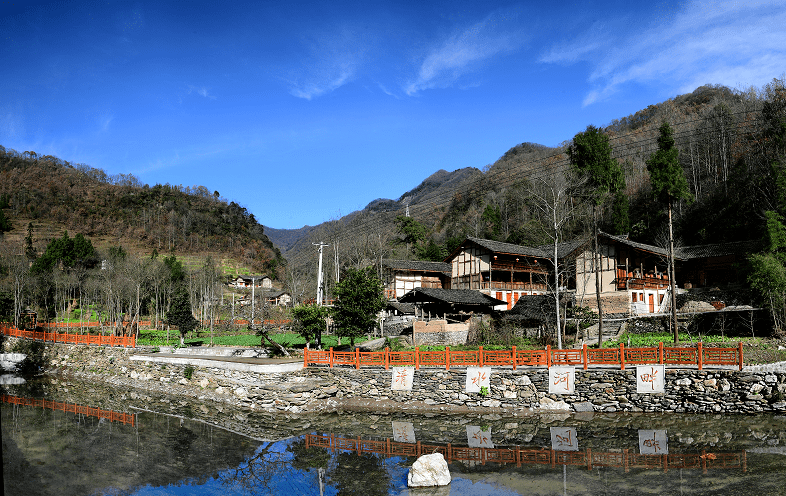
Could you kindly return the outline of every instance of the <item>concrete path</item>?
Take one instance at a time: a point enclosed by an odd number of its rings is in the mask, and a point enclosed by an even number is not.
[[[303,368],[303,359],[298,357],[280,358],[256,358],[240,356],[225,356],[220,354],[214,355],[187,353],[151,353],[134,355],[129,358],[133,361],[146,361],[156,363],[166,363],[233,370],[245,372],[266,373],[276,373],[296,371]]]

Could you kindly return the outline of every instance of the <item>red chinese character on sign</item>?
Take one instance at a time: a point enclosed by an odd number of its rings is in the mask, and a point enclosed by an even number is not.
[[[401,371],[397,371],[394,381],[395,384],[402,384],[402,385],[406,384],[407,378],[407,371],[405,370],[399,370]]]
[[[640,378],[643,383],[650,383],[652,390],[654,390],[658,372],[655,368],[651,368],[651,373],[646,373],[641,375]]]
[[[474,385],[480,386],[486,379],[486,373],[483,373],[479,371],[477,376],[472,378],[471,381]]]
[[[573,447],[572,432],[573,431],[568,431],[568,435],[566,436],[555,435],[557,442],[560,447],[566,446],[571,447]]]
[[[564,383],[565,390],[570,390],[569,384],[570,372],[565,372],[563,373],[555,373],[554,381],[553,385],[558,385]]]
[[[656,439],[654,433],[653,434],[653,438],[651,439],[647,439],[643,441],[643,445],[649,448],[653,448],[656,452],[660,450],[659,442]]]
[[[473,438],[479,442],[479,444],[487,444],[489,440],[489,437],[485,435],[484,431],[479,430],[474,433]]]

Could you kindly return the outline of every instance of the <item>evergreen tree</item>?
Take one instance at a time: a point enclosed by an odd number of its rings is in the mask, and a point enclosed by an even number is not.
[[[339,335],[350,337],[351,345],[354,346],[354,339],[371,331],[376,325],[377,314],[384,308],[385,304],[383,285],[372,267],[364,269],[349,269],[335,286],[334,292],[336,299],[333,311],[334,319]]]
[[[167,314],[167,320],[169,324],[178,328],[180,335],[180,343],[183,347],[185,335],[197,327],[198,322],[193,316],[190,300],[190,296],[187,288],[183,285],[179,285],[175,290],[173,295],[169,311]]]
[[[674,250],[672,212],[674,202],[684,199],[691,202],[692,198],[684,172],[679,162],[679,151],[676,147],[671,127],[665,120],[659,128],[658,150],[651,155],[646,162],[649,173],[653,196],[666,205],[668,212],[668,220],[670,273],[669,278],[670,282],[672,318],[672,327],[675,344],[679,339],[676,318],[676,293],[674,266]]]

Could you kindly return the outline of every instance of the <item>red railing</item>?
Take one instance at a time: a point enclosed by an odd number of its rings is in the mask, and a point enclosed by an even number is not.
[[[71,334],[67,333],[31,331],[18,329],[8,326],[0,326],[3,334],[13,337],[32,339],[42,341],[50,341],[54,343],[82,344],[91,345],[103,345],[129,347],[135,347],[136,340],[136,336],[112,336],[81,334]]]
[[[662,342],[658,347],[642,348],[625,348],[624,344],[614,348],[589,349],[585,344],[582,349],[552,349],[548,345],[545,350],[517,350],[515,346],[510,350],[483,350],[482,345],[478,350],[466,351],[455,351],[446,346],[444,351],[427,351],[416,348],[412,351],[391,351],[387,348],[373,352],[354,351],[314,350],[304,350],[304,365],[352,366],[358,369],[362,366],[383,366],[387,369],[391,366],[438,367],[495,366],[510,366],[514,369],[520,366],[541,366],[550,367],[555,365],[580,366],[586,369],[590,366],[618,366],[623,370],[629,365],[662,364],[676,366],[697,366],[700,371],[706,366],[735,366],[742,370],[743,364],[742,342],[735,348],[704,348],[701,342],[694,348],[680,348],[664,347]]]
[[[2,395],[2,402],[18,405],[25,406],[39,407],[71,413],[81,414],[109,420],[113,422],[120,422],[134,426],[136,423],[136,415],[132,414],[117,412],[110,410],[104,410],[99,408],[83,406],[69,403],[59,402],[42,399],[36,399],[7,395]]]
[[[344,438],[331,435],[306,434],[306,448],[315,447],[332,450],[353,451],[359,454],[367,453],[383,455],[388,458],[397,456],[418,457],[425,454],[442,453],[448,464],[454,461],[509,464],[515,463],[517,467],[524,465],[572,465],[586,468],[590,470],[596,467],[608,467],[623,468],[626,472],[630,469],[657,469],[667,471],[671,469],[702,469],[705,473],[710,469],[740,469],[747,472],[747,459],[745,451],[725,453],[707,453],[705,449],[700,453],[678,454],[635,454],[626,449],[615,452],[600,452],[589,449],[582,451],[559,451],[547,449],[523,449],[519,447],[492,448],[421,444],[421,442],[411,443],[395,442],[388,438],[384,440],[366,440],[358,438]]]

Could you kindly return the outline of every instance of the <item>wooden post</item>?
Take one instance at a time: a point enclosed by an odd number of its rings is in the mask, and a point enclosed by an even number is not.
[[[588,471],[592,471],[592,452],[590,448],[586,448],[586,455],[587,467]]]
[[[629,459],[628,461],[629,455],[628,457],[629,450],[624,448],[623,453],[623,457],[624,455],[623,464],[625,473],[629,472]]]
[[[478,352],[480,367],[483,367],[484,365],[483,351],[483,347],[481,346],[479,346],[479,352]]]
[[[385,365],[385,369],[388,370],[389,368],[389,347],[386,347],[385,350],[384,355]]]
[[[624,343],[620,343],[620,354],[621,370],[625,370],[625,358],[624,347]]]
[[[513,361],[512,366],[513,366],[513,370],[516,370],[517,366],[517,354],[516,347],[515,344],[512,348],[512,357]]]
[[[547,367],[550,368],[551,366],[551,346],[549,345],[546,346],[547,358]]]
[[[586,343],[584,343],[582,348],[582,352],[584,365],[584,370],[588,370],[588,354],[587,347]]]
[[[355,355],[356,369],[359,369],[360,367],[360,355],[359,348],[355,348]]]
[[[445,362],[446,360],[445,366],[446,370],[449,370],[450,360],[450,351],[449,346],[446,346],[445,349]]]
[[[415,350],[415,366],[416,370],[419,370],[419,347],[416,347]]]
[[[738,345],[739,365],[739,370],[741,371],[743,367],[743,346],[742,342],[739,342]]]
[[[308,364],[307,358],[308,352],[309,351],[308,348],[304,348],[304,358],[303,367],[306,368],[307,368]]]
[[[329,350],[330,354],[329,359],[330,368],[333,368],[334,356],[333,349],[331,346]]]
[[[663,343],[661,342],[659,342],[659,364],[664,364],[664,350]]]
[[[700,341],[697,344],[697,356],[698,370],[702,370],[703,368],[703,343],[704,342]]]

